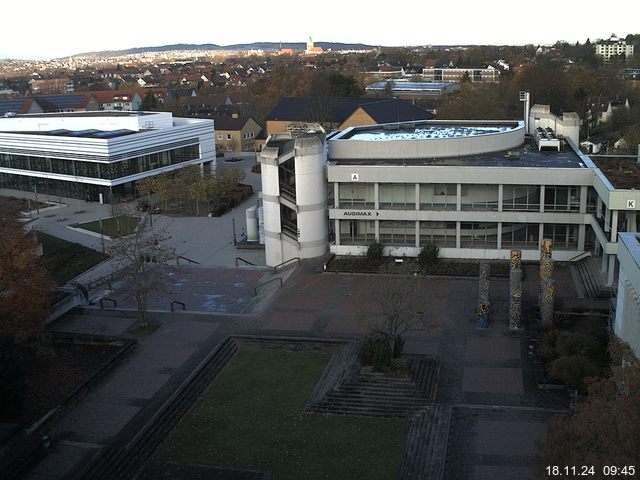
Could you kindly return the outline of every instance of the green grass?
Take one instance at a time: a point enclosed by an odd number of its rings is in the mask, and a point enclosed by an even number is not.
[[[124,215],[111,217],[100,220],[96,220],[80,224],[72,225],[75,227],[91,231],[97,233],[101,233],[101,222],[102,224],[102,232],[109,237],[125,236],[134,232],[140,221],[139,217]]]
[[[218,465],[239,468],[267,470],[273,472],[273,480],[354,479],[393,479],[398,477],[406,436],[410,424],[408,420],[380,419],[359,417],[304,415],[302,409],[330,356],[321,353],[241,350],[181,421],[156,454],[162,460]]]
[[[46,267],[55,282],[59,285],[63,285],[70,280],[83,273],[99,263],[107,259],[108,255],[102,253],[84,246],[61,239],[41,232],[37,232],[38,240],[43,245],[43,258]]]

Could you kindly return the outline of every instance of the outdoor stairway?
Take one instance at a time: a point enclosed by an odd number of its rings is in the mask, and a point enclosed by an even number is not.
[[[176,391],[150,423],[146,425],[129,445],[125,447],[108,446],[101,449],[91,462],[72,475],[73,480],[86,479],[94,480],[130,478],[138,467],[149,457],[160,443],[169,433],[181,418],[216,376],[237,353],[238,347],[234,339],[230,338],[224,342],[205,359],[201,365]]]
[[[430,410],[421,412],[416,415],[409,430],[401,467],[400,480],[440,480],[443,476],[446,458],[446,453],[451,415],[451,407],[443,405],[434,405]]]
[[[582,289],[582,293],[584,297],[594,299],[608,299],[611,295],[611,289],[605,285],[604,278],[604,274],[600,270],[597,264],[600,260],[600,258],[588,257],[570,266],[574,280],[577,284],[578,290]]]
[[[310,408],[311,412],[322,414],[406,418],[412,417],[417,413],[426,409],[435,397],[439,367],[436,361],[420,359],[411,359],[409,375],[405,377],[395,377],[374,373],[357,373],[351,378],[343,383],[336,386],[320,401]]]

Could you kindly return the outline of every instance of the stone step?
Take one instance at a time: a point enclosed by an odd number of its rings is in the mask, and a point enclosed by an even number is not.
[[[446,452],[451,416],[451,406],[434,405],[430,410],[418,413],[414,418],[408,434],[401,469],[400,480],[416,480],[420,479],[439,480],[443,478],[446,456]]]

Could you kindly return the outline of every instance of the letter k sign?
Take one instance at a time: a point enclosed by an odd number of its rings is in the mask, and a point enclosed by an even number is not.
[[[636,201],[634,200],[627,200],[627,209],[635,209],[636,203]]]

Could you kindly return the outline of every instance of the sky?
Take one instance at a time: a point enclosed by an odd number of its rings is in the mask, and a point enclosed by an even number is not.
[[[615,3],[615,8],[607,8],[605,18],[599,18],[603,4],[594,0],[571,0],[528,2],[510,0],[458,0],[454,2],[421,0],[369,0],[365,2],[354,0],[293,1],[285,0],[229,2],[193,0],[185,3],[112,0],[104,2],[32,0],[26,3],[8,0],[0,6],[0,58],[39,59],[59,58],[86,52],[183,43],[213,43],[221,45],[262,41],[275,42],[305,42],[310,35],[316,41],[359,43],[384,46],[489,44],[494,45],[552,44],[559,39],[571,42],[608,38],[613,33],[623,37],[630,33],[640,33],[640,3],[636,0],[621,0]]]

